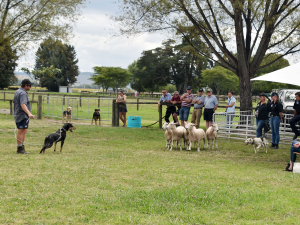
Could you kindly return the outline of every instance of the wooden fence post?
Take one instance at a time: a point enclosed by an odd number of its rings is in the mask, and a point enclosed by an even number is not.
[[[12,105],[13,101],[14,100],[10,100],[10,115],[13,115],[14,114],[13,109],[13,105],[12,107],[13,103]]]
[[[42,119],[42,95],[38,95],[37,111],[37,119]]]
[[[112,126],[115,126],[115,108],[116,100],[113,100],[112,103]]]
[[[137,111],[139,111],[139,98],[137,98]]]
[[[98,97],[98,106],[100,109],[100,97]]]
[[[4,93],[4,103],[5,101],[5,91]]]
[[[159,108],[159,128],[162,128],[162,105],[160,105]]]
[[[82,106],[82,99],[81,94],[79,98],[79,104],[81,108]]]
[[[119,127],[119,105],[117,102],[115,105],[115,126],[118,127]]]

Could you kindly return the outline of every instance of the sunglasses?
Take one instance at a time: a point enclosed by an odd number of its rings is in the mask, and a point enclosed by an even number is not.
[[[31,87],[31,85],[27,84],[27,86]]]

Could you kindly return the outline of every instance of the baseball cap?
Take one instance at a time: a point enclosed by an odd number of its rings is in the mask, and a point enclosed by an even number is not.
[[[262,93],[258,96],[263,96],[267,98],[269,97],[265,94],[263,93]]]
[[[192,89],[190,85],[189,87],[188,85],[187,90],[191,90]]]
[[[212,92],[213,91],[210,87],[209,89],[208,87],[207,92]]]
[[[278,97],[278,93],[274,92],[271,94],[271,97],[276,96]]]
[[[203,92],[203,89],[201,88],[200,87],[199,92]]]
[[[23,85],[32,85],[31,81],[28,79],[23,79],[21,83]]]

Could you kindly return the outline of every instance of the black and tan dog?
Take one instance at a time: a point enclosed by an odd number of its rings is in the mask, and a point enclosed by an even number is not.
[[[62,119],[62,123],[64,123],[64,119],[66,116],[66,123],[71,123],[72,115],[72,107],[67,107],[67,110],[63,112]]]
[[[41,155],[42,151],[44,153],[47,148],[51,148],[54,142],[54,151],[56,151],[56,146],[57,142],[61,142],[61,147],[60,152],[62,152],[62,150],[66,136],[66,133],[67,131],[74,132],[72,131],[76,129],[71,123],[66,123],[65,125],[56,132],[48,135],[45,139],[43,147],[40,152]]]
[[[92,125],[94,120],[95,120],[95,125],[97,125],[97,120],[99,120],[99,127],[101,124],[101,120],[100,109],[95,109],[95,112],[94,112],[91,125]]]

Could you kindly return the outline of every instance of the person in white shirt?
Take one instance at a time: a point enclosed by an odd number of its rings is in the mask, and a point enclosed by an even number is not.
[[[233,96],[233,91],[230,90],[228,93],[228,99],[226,107],[225,105],[226,109],[226,114],[227,128],[230,128],[233,120],[234,118],[236,102],[236,100]]]

